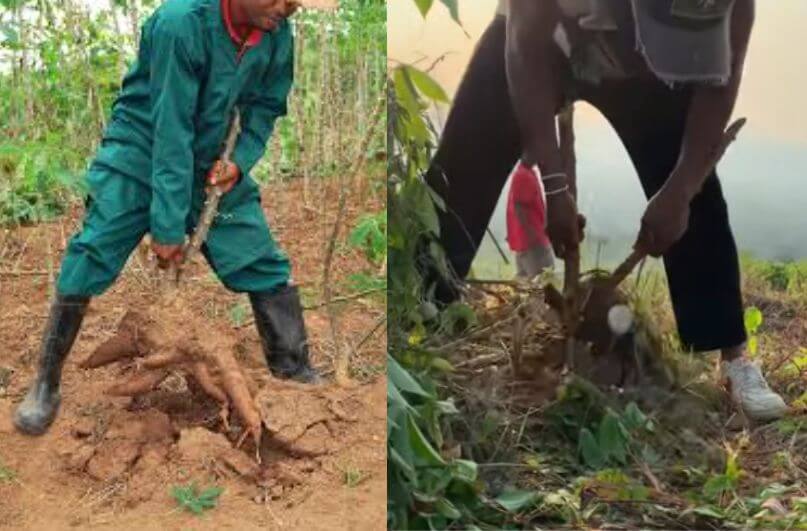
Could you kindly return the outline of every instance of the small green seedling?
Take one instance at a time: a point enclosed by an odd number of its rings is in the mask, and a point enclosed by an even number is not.
[[[197,486],[193,482],[192,484],[183,486],[174,486],[171,491],[171,495],[176,501],[180,508],[183,508],[197,515],[201,514],[206,510],[216,508],[218,499],[224,489],[217,486],[210,487],[198,493]]]
[[[364,478],[364,473],[360,469],[353,467],[349,467],[344,470],[344,482],[347,487],[352,488],[356,487],[361,483]]]
[[[238,327],[244,324],[249,313],[249,309],[245,303],[240,302],[231,306],[229,310],[229,318],[233,325]]]
[[[11,469],[4,465],[4,463],[0,460],[0,483],[9,482],[16,478],[16,473]]]
[[[755,307],[750,307],[745,310],[744,319],[745,326],[748,336],[748,349],[751,356],[755,356],[758,351],[758,339],[757,332],[762,324],[763,322],[763,316],[761,311]]]

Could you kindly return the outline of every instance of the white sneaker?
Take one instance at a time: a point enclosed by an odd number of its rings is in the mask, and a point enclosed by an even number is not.
[[[721,374],[727,385],[735,405],[741,409],[749,419],[759,421],[779,419],[788,412],[788,407],[781,396],[770,389],[758,366],[745,358],[739,358],[730,362],[721,362]]]

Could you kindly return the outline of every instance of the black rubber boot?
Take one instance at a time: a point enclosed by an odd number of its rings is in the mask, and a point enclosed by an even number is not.
[[[61,399],[59,390],[63,363],[71,349],[77,335],[90,300],[90,297],[76,296],[57,296],[51,307],[50,314],[42,341],[39,364],[38,375],[16,412],[14,423],[18,430],[29,435],[40,435],[45,433],[57,415]]]
[[[255,318],[256,325],[261,338],[268,367],[275,377],[313,384],[321,382],[319,376],[310,365],[307,338],[298,290],[296,286],[285,286],[278,291],[268,292],[251,292],[249,296]]]

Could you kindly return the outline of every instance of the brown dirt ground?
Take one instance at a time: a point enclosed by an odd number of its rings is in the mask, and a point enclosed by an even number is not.
[[[103,392],[122,377],[119,366],[83,371],[77,364],[111,335],[127,309],[145,307],[156,298],[149,286],[153,270],[142,250],[135,253],[123,275],[108,293],[94,301],[63,375],[61,414],[48,434],[34,439],[17,434],[10,422],[15,405],[20,401],[35,370],[38,345],[61,252],[81,218],[78,208],[55,223],[0,231],[0,271],[16,270],[25,274],[0,276],[0,528],[29,529],[93,528],[182,529],[382,529],[386,521],[385,441],[386,399],[384,326],[378,326],[386,311],[384,299],[372,296],[340,303],[340,342],[357,348],[350,366],[357,385],[342,389],[331,383],[315,391],[268,378],[246,297],[226,292],[203,263],[193,264],[184,294],[200,320],[211,320],[237,340],[237,358],[251,378],[260,384],[264,415],[276,419],[274,444],[263,470],[256,468],[253,449],[234,450],[217,421],[218,406],[178,377],[169,378],[158,390],[136,399],[112,397]],[[314,305],[321,299],[320,281],[325,248],[335,214],[336,188],[318,183],[310,192],[309,206],[304,205],[301,183],[273,184],[265,190],[263,204],[275,236],[293,259],[295,281],[301,285],[305,304]],[[316,308],[306,312],[314,365],[327,375],[332,374],[334,348],[325,309]],[[178,509],[169,491],[172,485],[224,486],[218,507],[198,517]],[[340,247],[334,263],[337,296],[352,292],[343,282],[350,274],[372,268],[358,252]],[[351,228],[361,213],[381,209],[382,199],[367,193],[353,199],[345,227]]]

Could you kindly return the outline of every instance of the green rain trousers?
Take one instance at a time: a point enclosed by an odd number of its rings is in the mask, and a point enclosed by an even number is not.
[[[62,295],[100,295],[114,282],[132,252],[147,231],[158,244],[181,244],[197,222],[204,199],[204,178],[220,154],[234,106],[240,108],[242,130],[231,158],[241,171],[242,179],[223,199],[202,251],[224,285],[235,291],[269,291],[287,283],[290,272],[289,260],[273,240],[261,208],[258,187],[248,174],[262,155],[277,118],[286,114],[286,101],[293,77],[293,36],[287,20],[250,49],[238,50],[224,24],[219,0],[169,0],[160,6],[143,26],[138,57],[125,79],[96,157],[87,174],[90,194],[82,230],[71,240],[63,260],[57,288]]]

